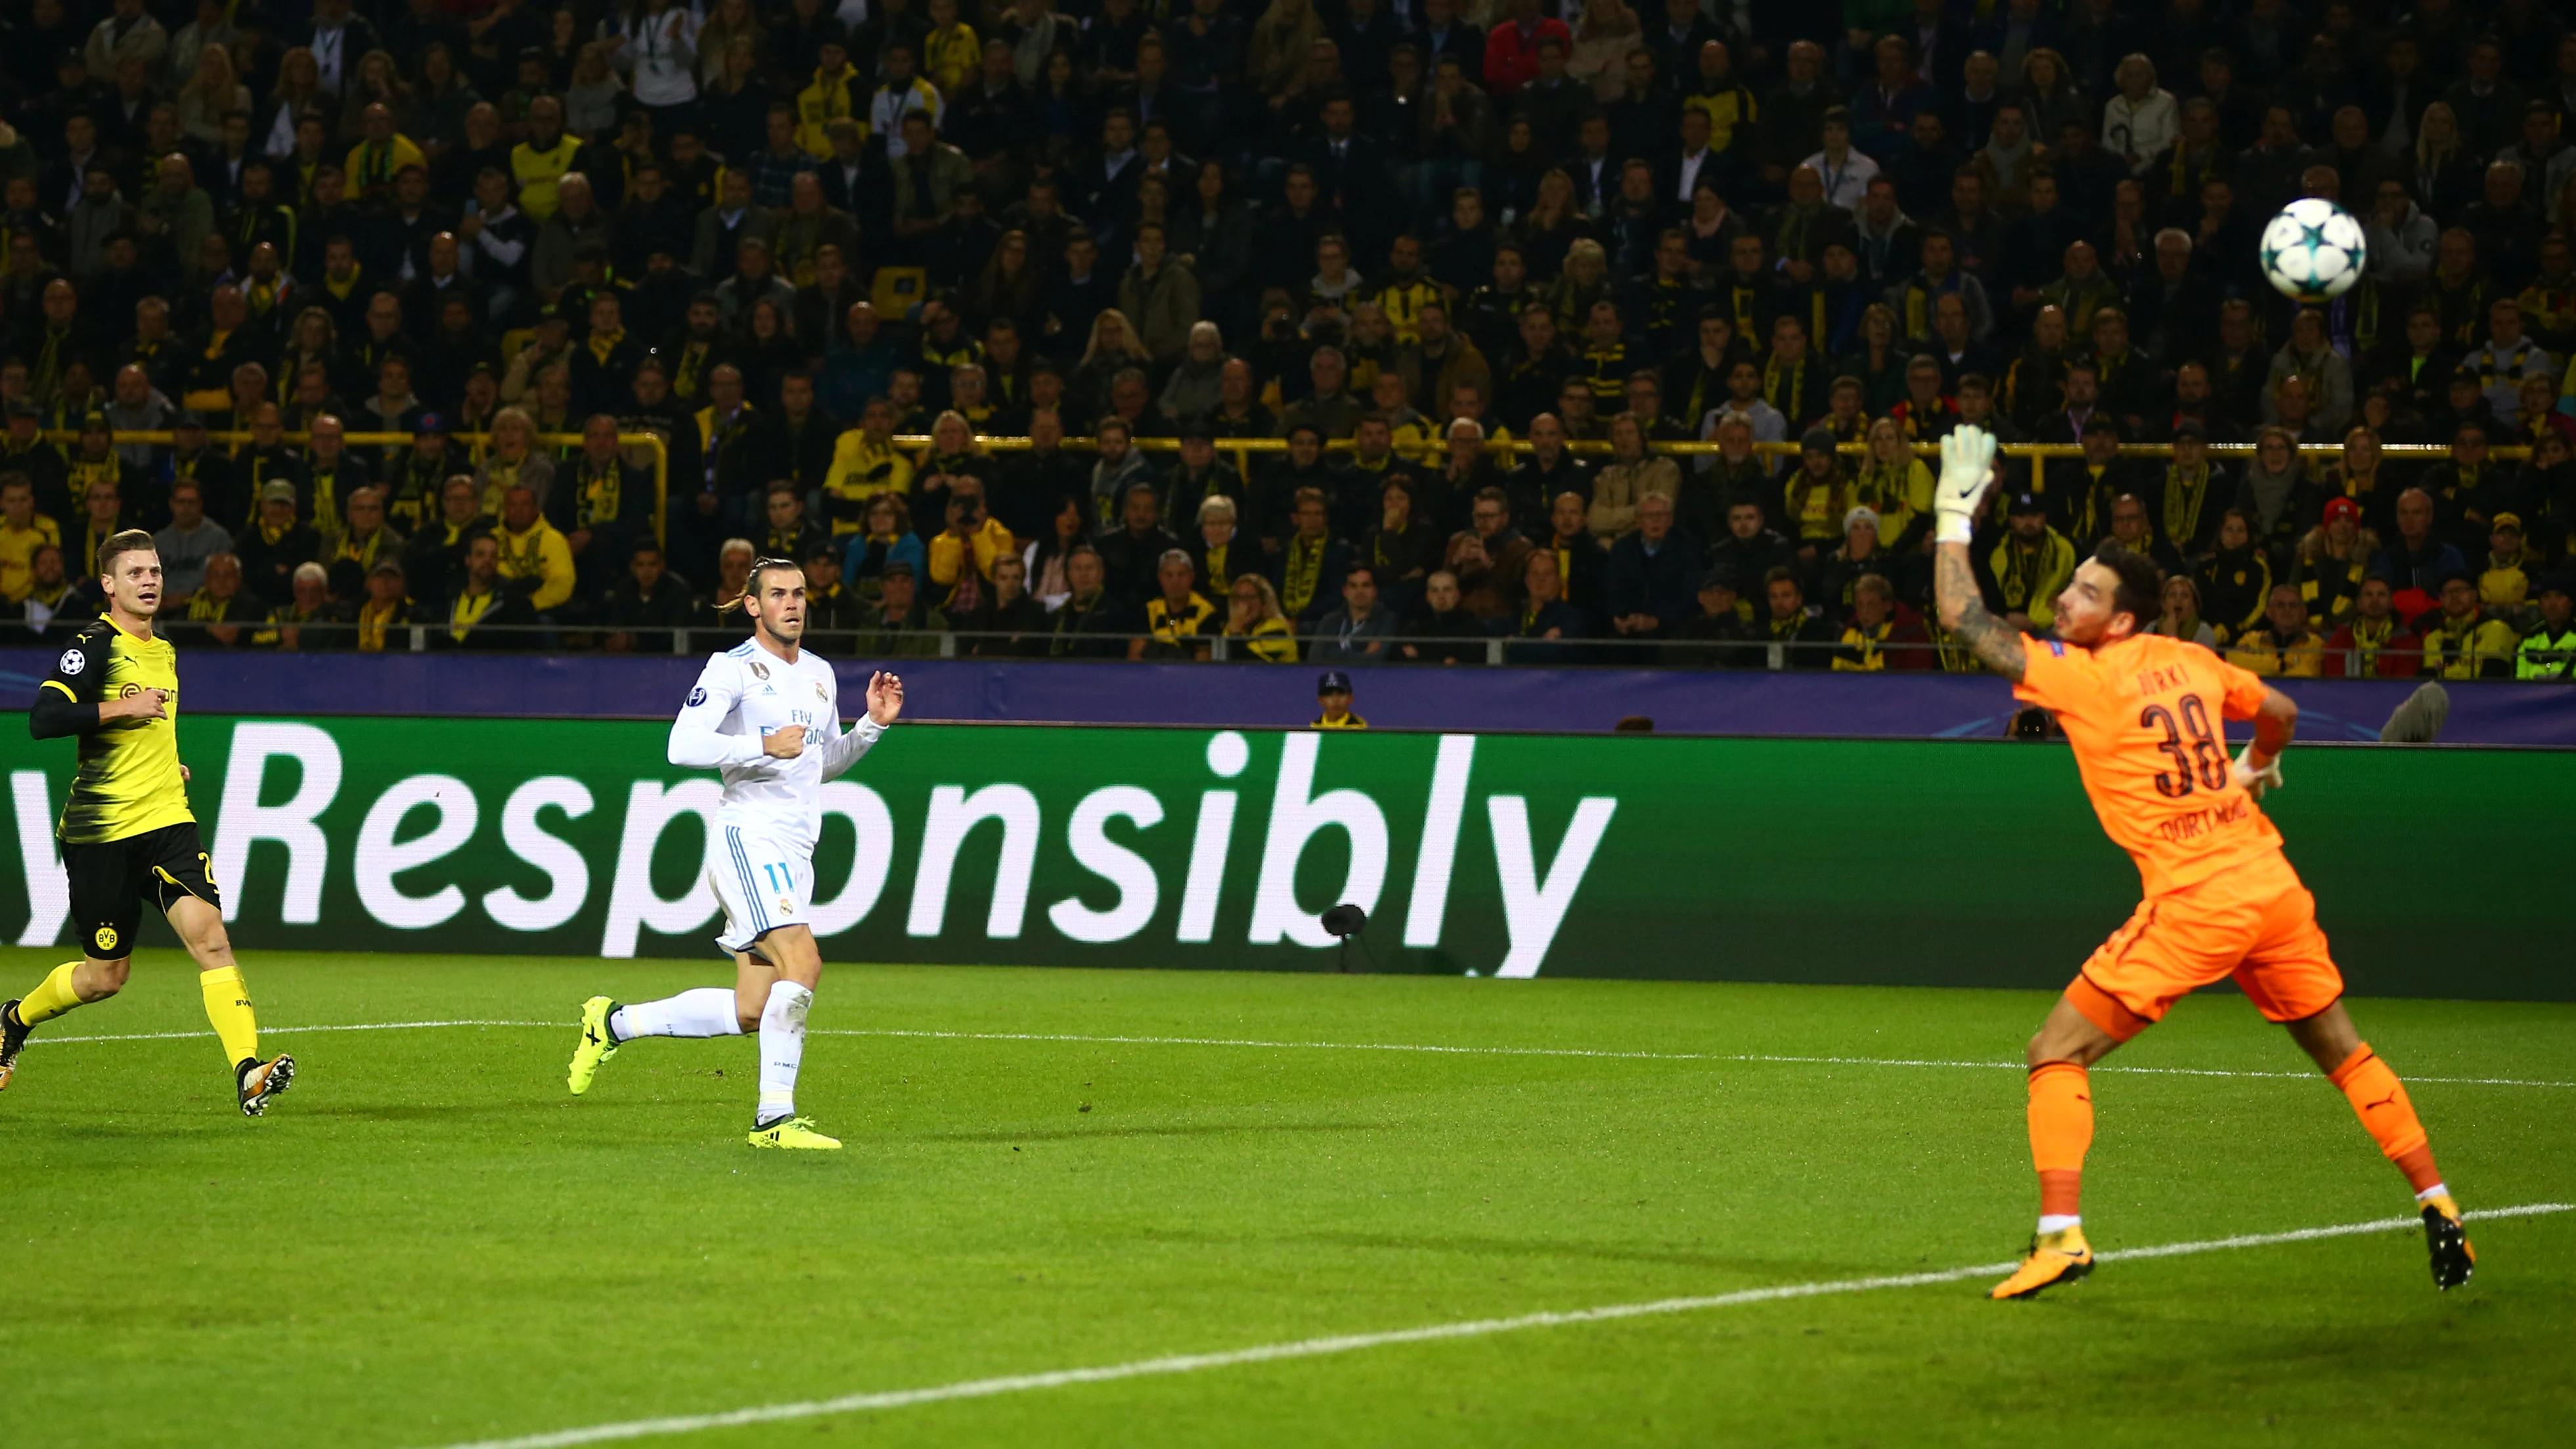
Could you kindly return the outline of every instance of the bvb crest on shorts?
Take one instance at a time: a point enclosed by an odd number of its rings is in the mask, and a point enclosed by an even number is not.
[[[95,942],[102,953],[111,952],[117,948],[119,941],[118,931],[111,925],[102,925],[95,934]]]

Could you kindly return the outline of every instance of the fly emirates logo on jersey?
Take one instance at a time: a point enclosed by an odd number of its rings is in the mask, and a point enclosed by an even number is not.
[[[1619,809],[1614,796],[1542,790],[1538,829],[1523,782],[1476,790],[1476,737],[1328,741],[1318,733],[1208,734],[1121,732],[1153,742],[1151,771],[1088,764],[1104,731],[981,732],[959,749],[934,725],[903,725],[849,776],[816,787],[826,835],[850,831],[807,906],[818,934],[917,940],[921,959],[1015,959],[1006,942],[1054,960],[1071,947],[1170,946],[1174,963],[1234,964],[1240,948],[1334,947],[1322,914],[1343,903],[1370,913],[1370,941],[1424,950],[1457,949],[1457,920],[1501,923],[1503,948],[1459,963],[1506,977],[1540,972]],[[719,906],[695,854],[710,837],[722,789],[716,777],[657,767],[645,779],[574,761],[540,774],[551,752],[525,751],[450,772],[364,774],[372,761],[317,723],[244,721],[233,725],[217,799],[194,802],[207,826],[228,915],[261,944],[302,944],[295,927],[339,928],[356,910],[415,950],[504,949],[549,932],[548,948],[618,957],[696,947],[715,927]],[[41,774],[14,778],[22,859],[48,858],[53,805]],[[28,941],[51,941],[67,911],[58,870],[30,869]],[[1009,779],[1014,760],[1073,762],[1027,773],[1038,789]],[[1429,764],[1388,768],[1386,751]]]

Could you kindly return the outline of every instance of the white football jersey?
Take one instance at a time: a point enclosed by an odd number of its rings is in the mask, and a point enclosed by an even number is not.
[[[711,656],[673,724],[667,756],[673,765],[720,769],[724,786],[717,824],[761,835],[810,854],[820,829],[819,785],[845,771],[883,732],[864,716],[848,734],[840,732],[835,671],[812,651],[801,651],[795,664],[786,663],[751,639],[731,649]],[[805,748],[795,759],[779,760],[766,755],[761,741],[773,732],[794,726],[806,728]]]

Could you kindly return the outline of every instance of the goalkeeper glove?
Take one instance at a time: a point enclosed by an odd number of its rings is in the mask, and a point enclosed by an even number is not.
[[[2232,773],[2234,782],[2246,789],[2253,798],[2259,800],[2270,790],[2283,785],[2283,774],[2277,754],[2258,769],[2252,762],[2255,747],[2249,743],[2236,759]]]
[[[1981,499],[1993,480],[1996,441],[1992,435],[1973,425],[1961,425],[1940,441],[1941,469],[1935,496],[1936,542],[1966,544],[1972,542],[1975,515]]]

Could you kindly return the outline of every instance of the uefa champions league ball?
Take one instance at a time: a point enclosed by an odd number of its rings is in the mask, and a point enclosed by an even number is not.
[[[2342,295],[2359,280],[2366,262],[2366,239],[2361,225],[2353,216],[2331,202],[2320,198],[2305,198],[2288,204],[2267,224],[2260,238],[2260,262],[2264,276],[2276,290],[2298,302],[2321,303]]]

